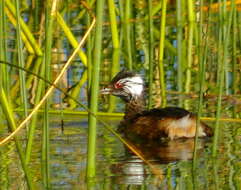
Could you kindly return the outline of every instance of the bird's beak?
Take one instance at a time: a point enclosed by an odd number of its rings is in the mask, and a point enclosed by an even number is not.
[[[106,95],[107,94],[112,94],[112,88],[110,87],[106,87],[100,90],[100,94]]]

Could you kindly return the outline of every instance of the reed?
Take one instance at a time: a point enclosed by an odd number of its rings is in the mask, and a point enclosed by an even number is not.
[[[177,76],[177,83],[178,91],[181,92],[183,91],[183,62],[182,64],[183,57],[182,53],[183,33],[183,13],[182,8],[183,10],[182,0],[177,0],[176,3],[176,8],[177,26],[177,33],[176,37],[177,41]]]
[[[44,62],[45,66],[45,78],[50,81],[50,76],[51,58],[53,35],[53,28],[54,16],[56,13],[58,0],[53,0],[55,1],[48,0],[45,9],[46,9],[45,16],[46,20],[45,21],[46,28],[45,41],[45,58]],[[49,113],[48,115],[49,107],[49,100],[47,99],[45,103],[44,114],[44,122],[43,133],[42,154],[42,172],[44,184],[45,188],[48,189],[50,188],[50,174],[49,165],[50,153],[49,148],[50,150],[50,144],[49,140],[50,136],[49,135],[50,131],[49,126]],[[48,84],[45,84],[45,88],[47,88]],[[50,10],[50,6],[51,4],[51,8]]]
[[[92,62],[92,55],[93,45],[93,41],[91,37],[93,35],[89,35],[87,38],[86,47],[86,53],[88,66],[87,67],[87,96],[89,97],[90,92],[91,80],[90,81],[91,77],[92,67],[91,68]],[[88,28],[89,27],[91,23],[91,15],[89,15],[92,14],[91,10],[90,10],[93,5],[95,2],[95,0],[87,0],[86,2],[88,6],[87,5],[87,9],[89,12],[90,14],[87,14],[85,17],[85,21]],[[89,101],[88,102],[89,104]]]
[[[149,35],[149,77],[148,75],[149,81],[149,87],[148,108],[150,109],[152,108],[153,100],[153,81],[154,75],[153,77],[154,59],[154,40],[153,27],[152,10],[152,0],[148,0],[148,17]]]
[[[87,70],[83,71],[82,75],[79,81],[73,89],[72,88],[70,92],[69,92],[72,98],[73,97],[75,99],[77,99],[81,89],[86,82],[88,78]],[[66,98],[67,102],[68,102],[69,106],[68,108],[72,110],[74,107],[75,109],[77,105],[76,102],[73,101],[73,99],[70,99]]]
[[[166,88],[165,79],[164,62],[164,43],[165,39],[166,21],[166,16],[167,0],[163,0],[162,3],[161,23],[160,26],[160,35],[159,52],[159,75],[160,81],[161,95],[162,107],[165,107],[167,102],[166,101]]]
[[[18,58],[18,62],[20,67],[24,67],[24,59],[23,46],[20,34],[21,33],[20,20],[20,11],[19,0],[15,0],[17,24],[17,28],[16,32],[17,36],[17,42]],[[24,117],[26,117],[28,113],[27,110],[28,105],[27,104],[27,98],[26,85],[25,87],[26,82],[25,77],[26,77],[24,72],[21,70],[19,70],[20,86],[20,94],[23,105],[24,111]]]
[[[30,50],[31,52],[29,53],[32,53],[31,49],[33,49],[38,56],[42,56],[42,52],[35,39],[32,34],[30,30],[23,20],[20,18],[19,22],[20,24],[25,37],[25,42],[28,43],[26,46],[31,48]],[[8,12],[7,13],[8,16],[11,22],[15,25],[16,25],[16,10],[10,0],[6,0],[5,2],[6,6],[5,7]]]
[[[6,20],[4,8],[5,4],[5,2],[6,1],[2,0],[0,2],[0,60],[5,61],[6,61],[7,51],[7,47],[6,40],[7,36],[6,27]],[[9,92],[9,78],[8,71],[6,65],[1,65],[0,68],[0,83],[3,87],[8,95]]]
[[[104,5],[104,0],[98,0],[96,4],[96,18],[95,41],[94,48],[92,72],[90,98],[90,111],[95,114],[97,113],[98,107],[98,100],[99,82],[100,68],[101,60],[102,38],[103,15]],[[90,178],[95,176],[95,163],[96,141],[96,124],[97,120],[96,119],[92,114],[89,114],[89,119],[88,124],[89,122],[88,135],[88,143],[87,164],[87,177]]]
[[[60,13],[56,12],[58,13],[56,13],[57,21],[59,25],[63,30],[66,36],[70,42],[70,44],[74,47],[72,48],[77,48],[78,44],[78,42],[75,38],[67,24],[65,22]],[[86,67],[87,65],[87,58],[85,53],[81,50],[78,53],[78,54],[82,62]]]
[[[38,120],[38,114],[34,115],[29,126],[28,141],[27,140],[26,153],[26,164],[29,164],[31,157],[32,148],[34,139],[36,126]],[[43,82],[45,81],[41,80],[37,83],[38,86],[35,99],[34,101],[36,106],[38,104],[41,98],[41,93],[42,93],[44,89],[43,88]],[[42,64],[41,65],[40,70],[40,76],[42,76],[44,75],[45,65],[43,64],[40,63],[42,63],[43,59],[41,57],[37,59],[35,65],[37,65]]]
[[[119,33],[117,23],[116,8],[115,4],[113,0],[108,0],[109,19],[111,24],[110,26],[111,28],[111,33],[113,48],[112,56],[112,60],[110,74],[110,79],[112,79],[119,70],[120,51]],[[109,103],[108,112],[113,112],[116,106],[116,98],[112,96],[113,97],[109,97]]]
[[[131,4],[132,0],[126,0],[125,3],[125,9],[123,15],[123,22],[126,24],[122,27],[124,27],[124,39],[126,51],[127,57],[127,63],[126,67],[130,70],[134,69],[133,68],[133,58],[132,51],[131,34],[131,28],[129,20],[130,20],[130,14]]]
[[[188,93],[190,92],[191,82],[191,72],[192,64],[193,58],[192,60],[193,52],[193,43],[194,27],[195,17],[193,5],[193,1],[192,0],[188,0],[187,2],[188,10],[188,34],[187,57],[187,62],[186,75],[185,88],[185,92]]]
[[[119,70],[120,66],[119,64],[120,56],[120,49],[118,48],[114,48],[112,53],[112,57],[111,70],[110,75],[109,75],[111,79],[112,79]],[[110,96],[109,99],[109,103],[108,112],[113,112],[116,106],[116,97],[112,96]]]
[[[215,127],[213,143],[212,156],[215,157],[217,156],[218,141],[219,137],[220,123],[221,112],[222,104],[222,97],[224,84],[225,72],[227,69],[228,49],[230,36],[230,32],[233,15],[234,9],[234,1],[232,1],[231,7],[232,5],[231,11],[229,15],[228,23],[221,21],[223,27],[222,28],[222,33],[224,41],[223,48],[223,50],[222,50],[220,46],[219,51],[223,51],[223,55],[223,59],[220,64],[219,62],[218,69],[219,73],[220,72],[218,80],[219,81],[218,92],[218,100],[216,110],[216,116]],[[220,11],[224,11],[224,14],[226,11],[226,7],[223,7],[223,10],[220,6]],[[226,19],[225,16],[227,15],[220,14],[220,20],[221,19],[223,18],[221,16],[224,16],[223,20],[224,19]],[[226,75],[226,79],[227,81],[227,77]],[[228,88],[228,86],[225,87]]]
[[[119,47],[119,37],[117,25],[116,16],[115,9],[115,5],[113,0],[108,0],[108,5],[109,15],[111,26],[111,31],[112,37],[113,47],[114,49],[118,49]]]

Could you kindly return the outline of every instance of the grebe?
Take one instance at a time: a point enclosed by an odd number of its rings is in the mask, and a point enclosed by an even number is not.
[[[134,72],[130,71],[122,70],[113,78],[109,85],[101,90],[101,94],[109,94],[120,97],[121,99],[125,101],[126,105],[124,120],[121,123],[121,130],[125,135],[133,134],[146,139],[151,140],[158,139],[162,137],[169,137],[170,139],[183,138],[191,138],[195,137],[196,129],[196,115],[182,108],[174,107],[169,107],[157,109],[145,110],[144,87],[144,82],[141,76]],[[199,137],[213,136],[213,130],[201,121],[198,133]]]

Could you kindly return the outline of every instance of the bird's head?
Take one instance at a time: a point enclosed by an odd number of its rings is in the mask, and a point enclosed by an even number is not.
[[[135,100],[142,96],[143,96],[144,86],[144,82],[141,76],[131,71],[122,70],[113,78],[109,85],[101,90],[101,94],[109,94],[120,97],[121,98],[125,101],[128,102],[132,100]]]

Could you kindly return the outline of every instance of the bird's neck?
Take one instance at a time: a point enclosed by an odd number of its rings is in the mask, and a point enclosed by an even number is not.
[[[142,113],[145,109],[145,104],[144,97],[142,96],[140,97],[138,97],[134,99],[132,99],[128,102],[126,104],[125,114],[124,119],[126,120],[130,120],[134,118],[135,118],[136,115]]]

